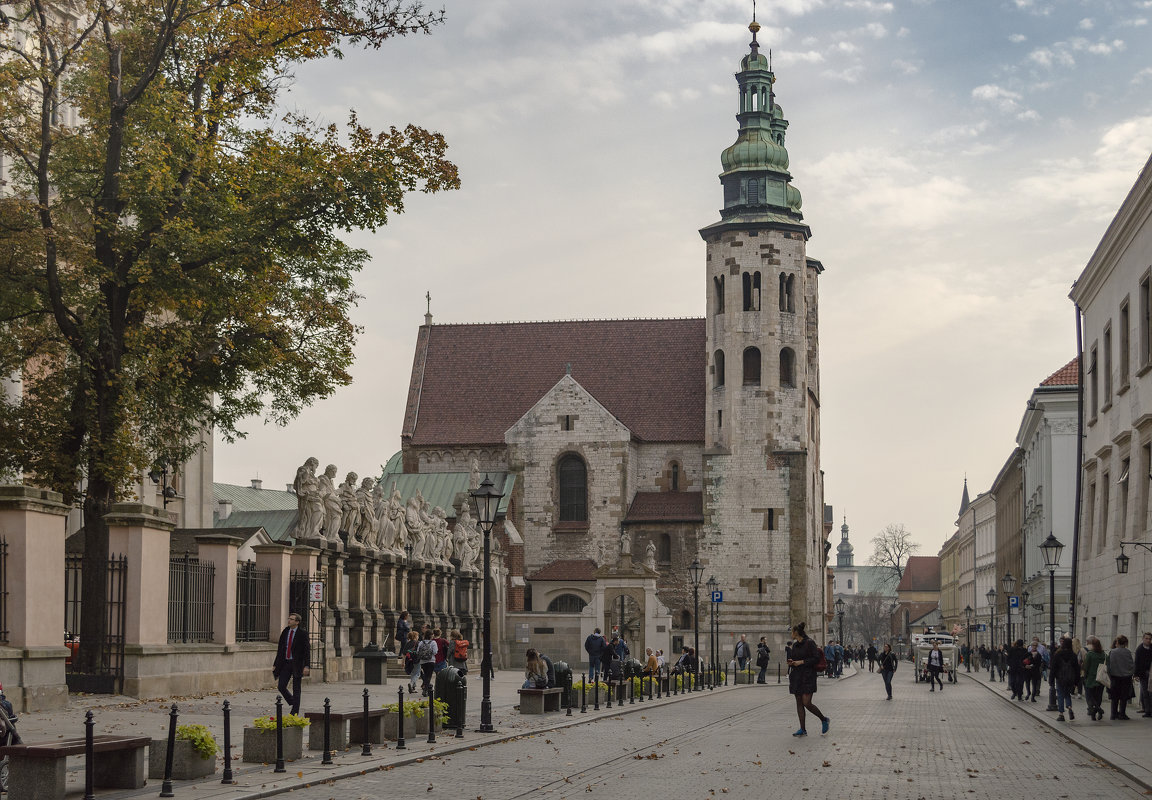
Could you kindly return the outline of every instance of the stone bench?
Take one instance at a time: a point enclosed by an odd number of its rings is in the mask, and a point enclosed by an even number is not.
[[[85,739],[81,737],[47,742],[0,747],[0,757],[8,756],[8,800],[61,800],[65,797],[66,781],[66,760],[68,756],[84,755],[86,751]],[[145,750],[152,742],[150,737],[131,737],[112,735],[93,736],[93,754],[100,756],[92,763],[94,787],[124,789],[138,789],[145,786],[147,774]]]
[[[529,714],[538,715],[550,712],[559,712],[563,687],[541,689],[518,689],[520,697],[520,711],[522,715]]]

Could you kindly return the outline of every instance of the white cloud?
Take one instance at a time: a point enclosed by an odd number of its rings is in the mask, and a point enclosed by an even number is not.
[[[656,92],[652,97],[652,102],[658,106],[669,109],[675,109],[692,103],[700,98],[701,94],[699,91],[691,88],[684,88],[677,92],[663,91]]]
[[[897,30],[896,34],[897,38],[904,38],[908,37],[911,33],[910,29],[902,26]]]
[[[882,23],[870,23],[865,25],[861,32],[874,38],[879,39],[885,38],[888,34],[887,28]]]
[[[1152,150],[1152,116],[1141,116],[1117,123],[1102,131],[1098,144],[1091,157],[1086,159],[1064,158],[1041,160],[1036,163],[1033,174],[1017,181],[1014,190],[1019,198],[1018,206],[1029,208],[1033,214],[1044,208],[1074,208],[1094,219],[1106,220],[1114,213],[1121,199],[1125,196]]]
[[[901,59],[896,59],[891,62],[893,68],[905,75],[912,75],[917,74],[920,70],[923,62],[918,61],[914,62]]]
[[[857,83],[863,72],[863,66],[858,64],[853,66],[838,70],[825,70],[822,74],[827,77],[848,83]]]
[[[1083,18],[1078,24],[1078,28],[1082,30],[1092,30],[1095,26],[1094,21],[1090,18]]]
[[[988,128],[989,123],[985,120],[976,122],[949,126],[938,130],[928,135],[925,139],[928,143],[936,145],[944,145],[977,138]]]
[[[1034,49],[1029,55],[1029,60],[1045,68],[1074,66],[1076,62],[1073,53],[1088,53],[1093,55],[1106,56],[1126,50],[1125,41],[1119,38],[1108,40],[1102,38],[1096,41],[1091,41],[1082,37],[1077,37],[1066,41],[1057,42],[1048,47],[1042,47]]]
[[[1152,79],[1152,67],[1145,67],[1136,73],[1130,82],[1134,84],[1139,84]]]
[[[1054,50],[1046,47],[1034,49],[1029,55],[1029,60],[1041,66],[1050,68],[1055,64],[1062,66],[1070,67],[1075,65],[1075,60],[1067,50],[1061,49]]]
[[[1018,114],[1016,118],[1021,121],[1037,121],[1041,119],[1039,113],[1032,109],[1028,109]]]
[[[833,45],[832,49],[837,52],[851,54],[857,53],[859,50],[858,46],[848,41],[841,41]]]
[[[1127,20],[1120,23],[1121,27],[1142,27],[1148,25],[1149,20],[1146,18],[1136,18]]]
[[[1023,34],[1017,33],[1015,34],[1011,34],[1008,38],[1010,42],[1015,43],[1021,43],[1027,41],[1027,36]]]
[[[895,10],[893,2],[876,2],[876,0],[844,0],[843,7],[848,9],[861,10],[876,13],[890,13]]]
[[[1020,101],[1023,97],[1018,93],[993,84],[984,84],[973,89],[971,95],[973,99],[991,104],[1005,112],[1014,112],[1020,108]]]

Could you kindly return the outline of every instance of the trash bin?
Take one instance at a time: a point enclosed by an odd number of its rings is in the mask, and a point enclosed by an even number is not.
[[[385,650],[378,649],[375,644],[370,642],[367,646],[354,654],[354,658],[363,659],[364,675],[364,681],[366,685],[380,685],[386,683],[386,668],[388,660],[395,658],[395,654]]]
[[[561,696],[562,702],[562,708],[567,708],[571,706],[570,688],[572,681],[572,671],[566,661],[559,661],[554,664],[555,680],[555,686],[564,689]]]
[[[464,719],[466,704],[466,678],[457,668],[450,666],[435,674],[435,694],[437,699],[447,703],[448,709],[448,718],[445,724],[445,728],[462,728],[464,724]]]

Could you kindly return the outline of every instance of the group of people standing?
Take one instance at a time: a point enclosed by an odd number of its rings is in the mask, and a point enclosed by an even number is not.
[[[395,637],[399,644],[399,655],[405,672],[409,677],[409,693],[414,693],[417,680],[421,680],[423,693],[428,695],[434,673],[453,667],[462,672],[467,672],[469,642],[456,630],[450,631],[447,639],[443,638],[441,629],[426,623],[420,631],[413,630],[409,612],[405,611],[400,614]]]

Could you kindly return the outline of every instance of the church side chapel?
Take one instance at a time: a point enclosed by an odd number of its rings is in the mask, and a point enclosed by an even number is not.
[[[506,663],[529,642],[554,657],[581,663],[583,638],[596,626],[607,632],[621,624],[634,655],[656,646],[668,652],[692,643],[695,609],[688,568],[696,559],[724,591],[719,624],[721,653],[741,633],[767,636],[774,651],[782,653],[789,625],[803,619],[816,639],[824,636],[826,591],[823,479],[819,457],[820,417],[817,285],[823,266],[805,254],[810,231],[802,216],[800,192],[792,186],[785,140],[788,123],[775,97],[773,67],[757,41],[758,23],[752,21],[750,51],[740,60],[736,142],[722,152],[720,220],[702,229],[707,317],[700,319],[642,319],[476,324],[433,324],[431,312],[418,330],[401,446],[380,483],[456,482],[463,488],[485,473],[506,490],[505,511],[493,536],[503,558],[495,576],[502,614],[494,614],[494,648]],[[708,595],[700,586],[701,648],[706,653]],[[467,494],[443,507],[453,525]],[[502,369],[491,372],[481,354],[500,352]]]

